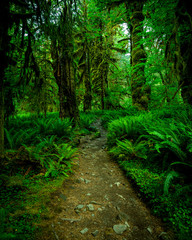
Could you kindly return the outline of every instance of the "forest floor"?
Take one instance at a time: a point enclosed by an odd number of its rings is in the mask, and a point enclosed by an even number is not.
[[[150,213],[150,209],[143,203],[125,175],[116,162],[111,159],[106,150],[107,132],[101,127],[100,120],[93,125],[101,133],[101,137],[95,138],[91,135],[85,136],[81,138],[78,157],[76,161],[76,166],[72,175],[64,182],[63,186],[54,193],[51,198],[50,208],[54,217],[50,220],[43,220],[41,224],[43,230],[40,236],[37,237],[38,240],[88,240],[92,239],[107,240],[148,240],[167,239],[166,234],[161,221]]]

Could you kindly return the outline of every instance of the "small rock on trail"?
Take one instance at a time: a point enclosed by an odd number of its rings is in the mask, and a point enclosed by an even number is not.
[[[115,225],[113,226],[113,230],[114,230],[116,234],[120,235],[124,233],[123,232],[127,230],[127,225],[123,224],[117,224],[119,225]]]

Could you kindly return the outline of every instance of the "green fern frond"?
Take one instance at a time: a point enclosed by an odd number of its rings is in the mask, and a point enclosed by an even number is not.
[[[5,128],[4,127],[5,135],[5,136],[9,144],[10,149],[13,149],[13,139],[11,135],[11,130],[9,131]]]
[[[171,166],[176,165],[184,165],[188,167],[191,167],[192,169],[192,164],[191,164],[184,162],[175,162],[171,164]]]
[[[177,171],[172,171],[170,172],[169,172],[164,183],[164,194],[168,195],[169,191],[169,188],[171,184],[171,181],[175,178],[176,178],[180,176],[179,173],[175,172]]]

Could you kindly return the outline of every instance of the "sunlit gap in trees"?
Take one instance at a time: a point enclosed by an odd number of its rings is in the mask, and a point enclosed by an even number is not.
[[[121,25],[123,29],[122,29],[124,33],[124,34],[128,36],[129,39],[130,37],[130,33],[129,32],[127,23],[125,23],[121,24]],[[130,40],[127,40],[128,42],[126,46],[127,49],[129,49],[129,52],[125,54],[126,58],[127,56],[128,58],[129,59],[131,55],[130,52]]]

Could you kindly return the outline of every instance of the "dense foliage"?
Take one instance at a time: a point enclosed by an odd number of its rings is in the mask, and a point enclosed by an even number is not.
[[[164,0],[160,1],[148,0],[96,0],[1,0],[0,5],[0,156],[1,161],[0,181],[2,192],[0,200],[0,239],[9,239],[30,238],[35,227],[34,222],[38,222],[41,213],[46,215],[47,208],[43,198],[47,192],[41,192],[42,184],[50,186],[50,192],[64,180],[72,170],[73,162],[75,158],[80,136],[95,130],[90,124],[97,118],[101,118],[103,126],[108,130],[108,151],[119,163],[136,185],[155,213],[160,216],[173,227],[179,239],[191,239],[191,207],[192,177],[191,173],[192,135],[192,71],[191,67],[192,55],[192,7],[188,0]],[[25,200],[26,204],[19,206]],[[29,200],[30,194],[34,199]],[[36,207],[32,210],[34,203]]]
[[[156,214],[172,224],[179,234],[179,239],[191,239],[191,215],[192,211],[191,204],[192,181],[191,166],[191,140],[192,142],[191,108],[185,109],[173,106],[170,108],[164,108],[160,111],[154,110],[148,113],[139,114],[123,117],[121,117],[121,112],[114,114],[113,119],[116,115],[117,120],[112,120],[104,116],[103,121],[104,123],[108,122],[108,145],[109,151],[119,163],[136,185],[141,192],[143,197],[147,200],[154,212]],[[178,116],[178,110],[181,114]]]

